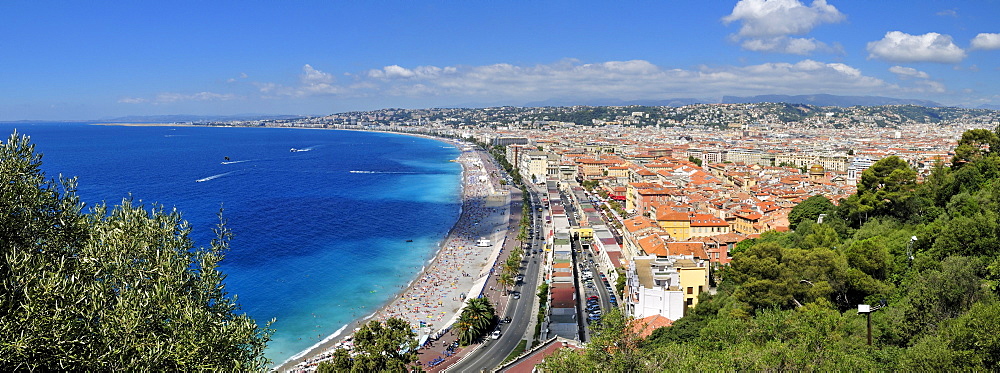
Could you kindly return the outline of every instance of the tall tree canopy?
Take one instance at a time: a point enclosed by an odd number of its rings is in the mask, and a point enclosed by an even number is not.
[[[344,349],[335,350],[332,361],[319,364],[317,371],[321,373],[326,372],[405,372],[417,368],[412,364],[418,360],[416,335],[409,324],[404,320],[396,318],[390,318],[384,323],[377,321],[371,321],[362,326],[353,336],[354,347],[351,352]]]
[[[842,215],[851,222],[853,226],[858,226],[871,216],[882,215],[888,215],[896,217],[905,217],[914,190],[916,186],[916,172],[903,160],[896,156],[889,156],[878,161],[862,173],[861,179],[857,186],[857,194],[851,196],[841,204]]]
[[[835,207],[829,199],[821,195],[814,195],[803,201],[792,209],[788,216],[789,223],[791,229],[795,229],[800,222],[804,220],[809,220],[816,221],[818,217],[822,214],[830,215],[835,211]]]
[[[127,201],[116,207],[96,206],[86,213],[75,193],[75,180],[50,181],[41,170],[41,158],[27,137],[15,134],[0,146],[0,368],[7,370],[63,370],[106,371],[128,369],[142,369],[166,371],[221,370],[253,371],[266,369],[268,360],[262,355],[271,330],[259,327],[250,317],[239,313],[239,306],[226,294],[218,265],[229,245],[230,232],[221,223],[211,246],[195,248],[188,236],[190,229],[178,212],[155,207],[150,210]]]

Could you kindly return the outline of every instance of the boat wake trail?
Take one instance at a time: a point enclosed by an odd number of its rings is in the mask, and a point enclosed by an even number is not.
[[[291,147],[290,152],[307,152],[312,150],[319,146],[320,145],[316,145],[312,146],[304,148],[292,148]]]
[[[254,160],[239,160],[237,161],[224,161],[220,163],[224,165],[243,163],[246,162],[250,162]]]
[[[194,181],[197,182],[204,182],[213,180],[222,177],[229,175],[235,172],[236,171],[231,171],[224,173],[210,176],[200,179]]]

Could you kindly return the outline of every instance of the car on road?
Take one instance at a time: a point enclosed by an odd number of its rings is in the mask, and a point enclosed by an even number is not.
[[[500,338],[502,334],[500,329],[497,329],[491,333],[490,338],[495,340]]]
[[[520,299],[520,293],[516,292],[513,295],[514,299]]]

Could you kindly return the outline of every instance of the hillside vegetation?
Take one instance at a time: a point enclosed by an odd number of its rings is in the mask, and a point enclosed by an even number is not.
[[[961,371],[995,371],[1000,369],[1000,228],[1000,140],[997,131],[970,130],[959,141],[952,167],[938,166],[924,183],[917,183],[915,171],[897,157],[886,157],[864,172],[856,194],[835,206],[823,197],[814,197],[797,206],[790,216],[795,230],[787,233],[770,232],[738,246],[730,267],[721,271],[721,282],[716,296],[704,294],[698,305],[671,326],[656,330],[649,338],[641,339],[624,326],[630,321],[614,312],[606,318],[583,354],[565,351],[545,361],[546,371],[840,371],[844,370]],[[872,315],[872,345],[868,346],[866,317],[857,313],[857,304],[882,304],[886,305]],[[815,222],[819,214],[827,214],[820,225]]]

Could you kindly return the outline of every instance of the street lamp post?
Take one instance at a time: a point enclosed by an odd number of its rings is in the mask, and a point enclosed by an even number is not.
[[[885,299],[881,299],[878,305],[873,306],[865,304],[858,304],[858,314],[866,314],[867,318],[867,343],[870,347],[872,344],[872,334],[871,313],[872,313],[886,307],[887,303]]]

